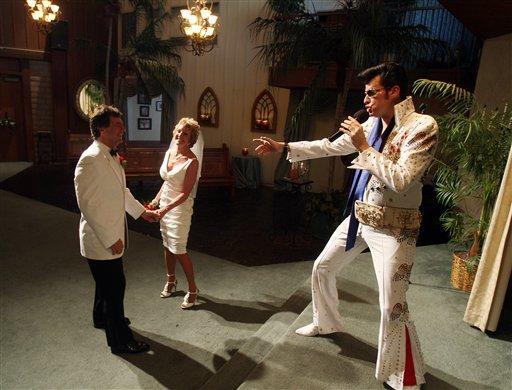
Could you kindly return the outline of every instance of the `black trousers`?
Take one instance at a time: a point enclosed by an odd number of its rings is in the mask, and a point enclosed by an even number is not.
[[[105,327],[108,346],[117,347],[124,345],[133,339],[133,335],[124,318],[124,297],[126,282],[123,267],[122,256],[121,258],[110,260],[95,260],[87,259],[92,274],[96,284],[93,311],[93,322],[96,324],[104,324]]]

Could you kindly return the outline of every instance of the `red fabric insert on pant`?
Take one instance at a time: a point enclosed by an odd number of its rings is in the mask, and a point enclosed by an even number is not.
[[[415,374],[414,364],[409,334],[407,326],[405,326],[406,340],[406,357],[404,377],[403,384],[405,386],[413,386],[417,384]]]

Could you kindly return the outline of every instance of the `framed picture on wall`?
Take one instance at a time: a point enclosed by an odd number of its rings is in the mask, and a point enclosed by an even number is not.
[[[139,115],[142,117],[149,117],[150,107],[151,106],[140,106],[139,109]]]
[[[152,122],[151,118],[138,118],[138,130],[151,130],[152,128]]]
[[[148,95],[144,93],[138,93],[137,96],[137,104],[150,104],[150,99]]]
[[[162,101],[160,100],[161,101],[156,101],[156,111],[162,111]]]

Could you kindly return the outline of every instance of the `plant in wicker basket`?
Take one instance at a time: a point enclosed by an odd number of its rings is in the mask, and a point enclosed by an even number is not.
[[[450,234],[452,243],[463,251],[454,253],[454,261],[452,265],[452,286],[470,292],[480,257],[482,247],[485,239],[505,168],[512,139],[512,112],[510,102],[499,109],[491,110],[477,103],[474,94],[453,84],[431,80],[421,79],[414,83],[413,92],[417,95],[438,100],[446,107],[449,113],[436,117],[440,128],[439,157],[435,159],[435,182],[437,198],[447,209],[441,216],[442,225]],[[478,205],[478,211],[468,209],[468,204]]]

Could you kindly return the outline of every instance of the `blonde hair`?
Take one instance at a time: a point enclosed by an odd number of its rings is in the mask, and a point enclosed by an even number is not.
[[[198,138],[200,126],[197,121],[192,118],[184,117],[179,120],[179,121],[176,125],[173,131],[173,136],[174,136],[178,129],[182,128],[183,127],[187,127],[191,130],[189,141],[189,147],[192,147],[196,142]]]

